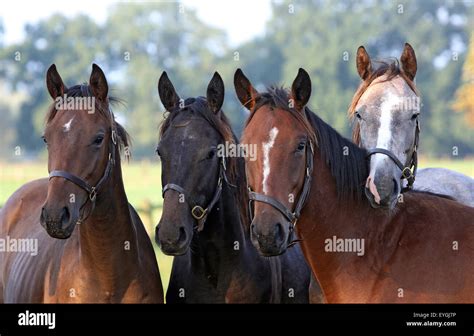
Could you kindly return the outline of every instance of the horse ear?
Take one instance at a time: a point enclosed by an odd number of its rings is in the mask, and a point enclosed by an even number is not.
[[[208,85],[207,90],[207,101],[210,108],[216,115],[220,111],[223,104],[225,91],[224,87],[224,83],[219,73],[215,72],[211,80]]]
[[[372,69],[370,57],[363,46],[359,46],[356,57],[356,65],[359,76],[364,80],[369,77],[372,72]]]
[[[291,98],[294,102],[296,110],[301,111],[305,107],[308,102],[311,95],[311,80],[309,75],[304,69],[300,68],[296,77],[292,85],[291,92]]]
[[[166,72],[164,71],[160,77],[158,83],[158,91],[161,101],[163,105],[167,111],[173,111],[179,104],[180,99],[174,88],[173,84],[168,77]]]
[[[55,99],[60,96],[62,96],[67,89],[62,80],[56,68],[55,64],[52,64],[47,71],[46,78],[46,82],[47,88],[51,97]]]
[[[412,80],[414,80],[417,70],[417,62],[415,52],[411,45],[409,43],[405,43],[405,44],[400,60],[404,73]]]
[[[97,65],[93,63],[91,75],[89,81],[89,83],[93,96],[100,100],[104,102],[107,98],[108,92],[108,84],[104,73],[101,68]]]
[[[260,94],[254,88],[248,79],[240,68],[235,71],[234,77],[234,85],[237,96],[242,105],[246,107],[248,110],[252,110],[256,103],[256,97]]]

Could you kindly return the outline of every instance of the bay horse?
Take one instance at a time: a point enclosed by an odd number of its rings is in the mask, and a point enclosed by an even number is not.
[[[0,238],[10,240],[29,239],[37,242],[37,254],[13,252],[0,254],[0,303],[163,303],[163,292],[159,271],[151,242],[137,213],[127,200],[122,179],[120,153],[129,144],[128,133],[115,119],[109,105],[114,99],[108,96],[108,86],[106,78],[99,66],[93,64],[89,84],[77,85],[66,88],[54,64],[47,71],[46,80],[48,91],[55,102],[48,113],[43,140],[47,144],[49,178],[35,180],[24,185],[11,196],[0,212]]]
[[[162,191],[164,199],[162,216],[156,228],[156,242],[165,254],[174,256],[170,281],[166,296],[166,303],[307,303],[310,278],[310,271],[298,246],[291,249],[285,255],[269,258],[262,258],[249,240],[249,222],[247,208],[248,201],[243,154],[239,155],[237,151],[238,142],[222,109],[224,98],[224,84],[220,75],[216,72],[208,84],[206,97],[189,98],[181,100],[167,74],[163,72],[158,83],[159,96],[168,116],[161,126],[159,143],[156,151],[162,163]],[[224,146],[233,147],[234,154],[224,152]]]
[[[452,200],[429,193],[413,191],[406,192],[402,203],[393,211],[372,208],[364,198],[364,185],[368,175],[367,152],[342,136],[306,107],[311,94],[311,80],[306,71],[301,68],[290,90],[271,88],[262,93],[258,92],[239,68],[235,74],[235,89],[241,103],[251,111],[243,133],[242,143],[259,145],[257,160],[246,161],[247,177],[254,201],[254,217],[250,228],[252,240],[258,249],[268,254],[282,254],[292,240],[290,233],[295,227],[299,235],[303,252],[329,303],[403,303],[474,302],[474,209]],[[302,196],[307,199],[299,209],[299,215],[295,210]]]
[[[363,46],[359,47],[357,51],[356,62],[357,70],[362,81],[353,98],[349,110],[349,116],[354,121],[353,136],[353,141],[364,148],[368,149],[370,157],[370,166],[369,175],[366,182],[365,194],[373,207],[383,207],[393,209],[400,200],[400,193],[411,188],[447,195],[469,206],[474,206],[474,179],[460,173],[443,168],[428,168],[417,171],[417,166],[419,147],[421,107],[420,96],[415,83],[415,77],[417,70],[417,61],[415,52],[411,45],[406,43],[400,57],[400,63],[397,59],[392,62],[379,61],[377,69]]]

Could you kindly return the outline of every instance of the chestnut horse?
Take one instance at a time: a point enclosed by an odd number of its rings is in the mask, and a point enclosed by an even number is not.
[[[261,257],[249,239],[249,219],[247,210],[248,200],[243,153],[238,150],[238,142],[233,133],[227,118],[221,108],[224,100],[224,84],[219,74],[215,73],[208,85],[206,97],[180,99],[165,71],[159,79],[158,89],[161,100],[169,114],[162,125],[157,152],[162,162],[163,213],[156,230],[156,241],[166,255],[175,255],[166,299],[168,303],[307,303],[309,299],[310,271],[299,246],[295,246],[282,256],[267,258]],[[312,288],[311,301],[321,302],[319,288]]]
[[[388,62],[386,61],[372,62],[364,47],[359,47],[356,59],[357,69],[362,81],[352,100],[349,110],[349,117],[354,120],[353,141],[361,147],[368,149],[370,157],[370,169],[365,191],[367,197],[373,207],[384,207],[393,209],[396,205],[402,191],[412,188],[416,190],[433,192],[450,196],[458,201],[470,206],[474,206],[474,179],[460,173],[444,168],[426,168],[417,171],[417,160],[419,149],[421,106],[420,97],[414,81],[417,70],[417,62],[415,52],[411,45],[406,43],[399,61]]]
[[[306,107],[311,93],[311,81],[306,71],[300,69],[290,91],[274,87],[263,93],[258,92],[240,70],[236,72],[234,81],[239,99],[251,112],[243,134],[242,143],[259,145],[257,160],[246,162],[248,182],[255,200],[253,221],[251,227],[252,242],[265,254],[279,254],[285,251],[291,239],[289,234],[294,226],[298,232],[304,254],[319,282],[327,301],[331,303],[356,302],[404,303],[409,302],[474,302],[474,209],[451,200],[430,193],[411,191],[405,193],[404,201],[392,212],[381,209],[372,209],[364,197],[364,187],[368,172],[366,151],[344,138]],[[299,199],[307,200],[300,205]]]
[[[0,302],[43,303],[163,303],[163,292],[160,276],[152,244],[136,212],[127,200],[122,179],[120,157],[121,150],[128,145],[128,136],[124,128],[115,121],[109,105],[113,98],[108,97],[108,86],[104,73],[94,63],[89,83],[66,88],[54,64],[49,68],[46,78],[48,91],[55,102],[48,113],[44,137],[48,150],[48,164],[49,178],[32,181],[23,186],[11,196],[0,213],[0,237],[6,241],[33,241],[37,247],[36,252],[19,251],[0,254]]]

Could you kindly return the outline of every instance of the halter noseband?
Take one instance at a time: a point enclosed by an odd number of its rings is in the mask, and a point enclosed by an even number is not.
[[[165,185],[162,192],[163,198],[164,198],[166,191],[173,190],[184,196],[185,201],[187,202],[191,209],[191,214],[198,224],[193,228],[199,232],[203,230],[205,221],[206,221],[208,215],[211,211],[220,198],[222,191],[222,185],[224,180],[229,186],[236,187],[229,182],[226,175],[226,167],[225,158],[221,156],[219,167],[219,176],[216,189],[213,197],[207,207],[203,208],[199,203],[194,200],[191,195],[187,193],[185,189],[177,184],[173,183],[169,183]]]
[[[106,181],[110,176],[113,167],[115,163],[115,148],[117,143],[116,136],[116,131],[112,129],[111,136],[109,143],[109,149],[108,160],[107,165],[104,172],[102,176],[98,182],[95,186],[91,186],[88,182],[81,178],[68,172],[60,170],[53,170],[49,175],[49,179],[56,177],[60,177],[65,179],[73,183],[79,187],[87,192],[88,198],[85,203],[81,206],[81,210],[90,200],[92,207],[87,216],[80,218],[77,222],[77,224],[84,222],[93,211],[95,207],[95,202],[99,191]]]
[[[313,168],[314,150],[311,140],[309,140],[306,147],[306,159],[305,176],[302,190],[299,198],[295,208],[293,212],[284,205],[279,201],[272,197],[252,191],[250,187],[248,187],[249,193],[249,202],[250,220],[252,221],[253,212],[251,202],[254,201],[265,203],[270,205],[281,213],[294,227],[301,214],[301,211],[305,204],[309,195],[311,184]]]
[[[393,152],[383,148],[373,148],[367,150],[368,154],[367,155],[368,158],[375,154],[383,154],[389,157],[396,165],[400,169],[402,173],[401,180],[406,179],[407,181],[407,187],[401,189],[401,193],[412,189],[414,184],[417,170],[418,159],[417,156],[417,152],[419,141],[420,126],[418,118],[416,120],[415,138],[411,158],[407,160],[407,164],[405,165],[397,158]]]

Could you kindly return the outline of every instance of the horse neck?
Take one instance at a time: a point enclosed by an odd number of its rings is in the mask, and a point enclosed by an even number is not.
[[[119,276],[129,270],[128,265],[133,265],[137,255],[137,247],[136,235],[130,215],[127,199],[124,188],[121,171],[120,157],[117,149],[115,162],[111,174],[98,194],[95,207],[89,217],[79,227],[80,235],[79,233],[81,260],[84,266],[98,272],[105,272],[108,278],[115,275]]]
[[[303,251],[320,284],[329,302],[334,302],[336,296],[349,286],[341,284],[343,280],[350,279],[353,274],[358,274],[359,279],[364,279],[366,288],[370,288],[370,283],[378,276],[377,263],[380,259],[377,247],[368,242],[367,237],[373,237],[383,233],[387,222],[381,212],[371,209],[365,200],[358,201],[349,196],[346,200],[341,200],[337,193],[336,182],[328,166],[320,156],[318,148],[315,153],[313,177],[309,201],[303,210],[302,216],[296,226],[301,239]],[[360,256],[352,252],[329,252],[325,250],[328,240],[332,240],[334,236],[338,238],[359,239],[364,237],[364,255]],[[346,298],[349,302],[355,298]]]

